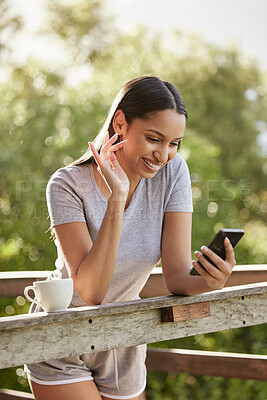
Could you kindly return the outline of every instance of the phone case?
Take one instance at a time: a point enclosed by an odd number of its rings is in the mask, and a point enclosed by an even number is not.
[[[225,260],[226,256],[225,250],[223,242],[226,236],[227,237],[228,237],[233,247],[235,246],[244,234],[244,230],[240,229],[222,229],[217,232],[217,233],[213,239],[208,246],[208,247],[218,255],[224,260]],[[192,275],[201,275],[192,267],[190,271],[191,276]],[[203,255],[210,263],[216,267],[216,264],[208,257],[204,254]],[[202,264],[198,261],[199,264],[204,268]]]

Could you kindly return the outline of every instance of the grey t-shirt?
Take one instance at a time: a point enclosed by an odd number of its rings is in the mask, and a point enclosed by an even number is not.
[[[102,304],[107,303],[137,299],[155,265],[159,262],[161,255],[161,241],[164,212],[193,212],[190,179],[187,165],[183,158],[177,154],[174,159],[158,171],[156,175],[150,179],[141,178],[128,207],[124,213],[122,230],[117,259],[112,279]],[[47,197],[48,209],[51,221],[51,226],[73,222],[86,222],[93,243],[96,238],[107,208],[107,201],[100,191],[94,177],[93,164],[83,164],[83,165],[64,167],[55,172],[50,179],[47,188]],[[57,241],[58,258],[55,266],[62,271],[63,277],[67,277],[68,273],[59,247]],[[75,290],[72,302],[73,307],[86,305]]]

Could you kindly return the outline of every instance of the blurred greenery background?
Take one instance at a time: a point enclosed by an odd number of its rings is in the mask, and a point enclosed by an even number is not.
[[[178,31],[172,33],[172,47],[167,47],[159,34],[139,26],[130,33],[124,33],[117,29],[112,16],[106,13],[104,0],[82,0],[74,2],[45,1],[46,19],[38,34],[62,44],[68,55],[68,61],[64,66],[48,65],[35,58],[30,58],[22,65],[15,62],[8,40],[23,29],[24,22],[22,16],[14,11],[8,0],[1,0],[0,5],[0,41],[1,71],[0,136],[1,140],[0,169],[0,271],[27,270],[53,270],[57,252],[48,232],[49,224],[45,195],[46,182],[54,171],[79,157],[87,147],[87,142],[95,137],[116,93],[126,81],[138,75],[153,74],[171,82],[178,88],[188,109],[189,119],[181,153],[189,165],[194,203],[192,250],[209,242],[215,232],[222,227],[244,229],[246,233],[236,250],[237,264],[267,264],[267,223],[267,149],[259,145],[259,137],[267,128],[267,75],[256,62],[243,57],[238,48],[223,49],[208,43],[199,37]],[[266,383],[256,381],[193,376],[149,372],[147,390],[149,399],[158,400],[221,399],[266,400]],[[155,346],[267,354],[266,339],[263,325],[159,343]],[[0,387],[30,391],[22,367],[0,370]],[[0,298],[1,317],[27,312],[29,304],[21,296],[15,298]],[[83,67],[87,73],[86,79],[78,80],[76,85],[69,85],[67,77],[80,74]]]

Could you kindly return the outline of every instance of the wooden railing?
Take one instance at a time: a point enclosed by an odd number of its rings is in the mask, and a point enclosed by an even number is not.
[[[194,335],[267,323],[267,282],[225,288],[221,290],[193,296],[166,296],[161,271],[157,268],[142,292],[144,297],[150,294],[157,280],[157,292],[162,296],[132,301],[96,306],[90,306],[70,309],[56,314],[37,313],[0,318],[0,369],[23,364],[42,361],[85,353],[103,351],[115,348],[155,342]],[[148,348],[147,365],[150,370],[185,372],[197,375],[209,375],[263,380],[267,379],[267,356],[180,350]],[[31,284],[33,280],[46,277],[49,272],[21,273],[0,273],[0,295],[21,295],[25,286]],[[267,266],[256,266],[252,273],[254,279],[267,281]],[[238,274],[251,274],[251,266],[235,267],[232,280],[238,280]],[[31,398],[33,397],[15,397],[20,393],[1,392],[0,399]]]
[[[0,272],[0,297],[9,296],[14,296],[23,295],[24,289],[27,286],[32,285],[33,281],[40,280],[47,278],[51,271],[9,271],[7,272]],[[239,286],[241,281],[245,284],[263,282],[267,282],[267,265],[242,265],[240,266],[235,266],[233,272],[226,285],[227,286]],[[148,297],[170,295],[164,284],[162,272],[162,267],[155,267],[147,282],[140,294],[141,298]]]

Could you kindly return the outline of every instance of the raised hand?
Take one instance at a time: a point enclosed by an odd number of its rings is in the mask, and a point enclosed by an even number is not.
[[[234,251],[230,241],[227,237],[224,239],[224,243],[226,254],[226,259],[224,260],[212,251],[212,250],[205,246],[201,247],[202,252],[206,255],[216,264],[217,268],[210,263],[203,255],[201,252],[197,251],[195,252],[196,258],[200,261],[204,268],[202,268],[195,260],[192,263],[194,267],[202,276],[206,281],[208,285],[211,289],[222,289],[231,273],[234,266],[236,264]]]
[[[127,140],[124,140],[114,145],[118,137],[118,133],[114,134],[109,140],[109,133],[107,132],[105,137],[105,141],[99,155],[93,143],[89,142],[89,145],[98,166],[97,169],[103,178],[109,189],[113,198],[117,200],[121,200],[126,199],[128,194],[129,188],[129,181],[127,175],[121,167],[114,152],[126,144]]]

